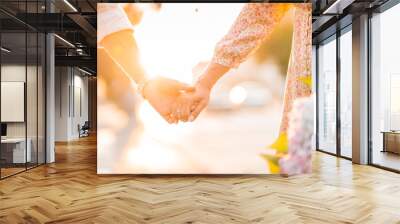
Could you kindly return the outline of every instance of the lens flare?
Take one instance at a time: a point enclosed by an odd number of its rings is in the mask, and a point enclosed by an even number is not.
[[[235,86],[230,90],[229,97],[231,102],[237,105],[241,104],[246,100],[247,96],[247,92],[245,88],[241,86]]]

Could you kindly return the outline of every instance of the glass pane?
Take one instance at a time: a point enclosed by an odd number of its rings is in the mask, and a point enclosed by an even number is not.
[[[400,33],[392,27],[397,27],[400,20],[400,5],[397,5],[392,8],[380,14],[375,15],[372,19],[372,52],[372,79],[371,83],[372,87],[372,111],[371,115],[372,123],[372,163],[393,169],[400,170],[400,115],[399,106],[400,84],[400,64],[398,58],[398,54],[400,51],[400,45],[398,40],[400,39]]]
[[[341,131],[341,155],[351,158],[352,156],[352,34],[351,30],[347,32],[340,37],[340,66],[341,70],[340,85],[340,109]]]
[[[12,18],[0,11],[1,51],[1,83],[2,105],[1,103],[2,141],[0,147],[0,176],[4,177],[37,165],[39,163],[44,163],[45,159],[45,145],[44,141],[45,131],[45,77],[44,73],[45,57],[45,35],[38,33],[27,26],[22,22]],[[45,0],[31,1],[19,0],[21,1],[0,1],[0,7],[14,15],[22,20],[30,19],[29,13],[45,13]],[[34,19],[39,17],[33,16]],[[34,23],[37,21],[30,21]]]
[[[37,137],[38,129],[38,106],[37,108],[38,100],[38,90],[37,86],[38,82],[38,36],[36,30],[27,29],[27,34],[27,88],[27,97],[26,101],[27,105],[27,138],[28,148],[31,151],[30,156],[31,156],[30,160],[27,164],[28,169],[29,168],[37,166],[38,160],[38,141]],[[37,1],[31,1],[27,3],[27,8],[26,12],[29,14],[36,14],[38,11],[38,6]],[[38,16],[33,16],[33,18],[28,18],[31,20],[37,20]],[[38,21],[30,21],[34,24]]]
[[[37,165],[37,156],[38,158],[37,149],[37,131],[38,133],[37,118],[37,99],[38,95],[37,88],[37,75],[38,71],[37,64],[38,63],[37,50],[38,40],[36,32],[27,33],[28,55],[27,56],[28,61],[27,64],[27,93],[26,97],[27,109],[27,134],[28,150],[30,147],[30,159],[27,164],[28,168],[33,167]]]
[[[319,116],[318,127],[319,137],[318,141],[319,145],[319,149],[327,152],[336,153],[336,40],[329,41],[329,42],[319,46],[318,51],[318,82],[318,87],[319,91],[318,98]]]
[[[2,48],[7,50],[1,50],[2,57],[1,66],[1,117],[2,131],[1,148],[2,172],[2,177],[8,176],[21,171],[25,170],[26,162],[30,162],[31,157],[31,153],[29,145],[26,140],[25,98],[26,90],[26,32],[12,33],[2,33],[1,35],[1,40]]]
[[[39,40],[38,41],[38,57],[39,61],[38,66],[38,163],[41,164],[45,163],[45,56],[46,58],[45,49],[45,35],[40,33],[38,36]]]

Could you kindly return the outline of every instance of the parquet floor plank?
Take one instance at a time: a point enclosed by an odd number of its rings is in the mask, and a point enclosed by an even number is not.
[[[122,175],[96,175],[96,140],[94,136],[65,144],[57,144],[56,151],[57,163],[42,166],[0,181],[0,223],[128,223],[158,223],[162,224],[197,223],[359,223],[400,223],[400,175],[372,167],[355,165],[348,161],[318,152],[314,153],[313,174],[290,177],[286,178],[272,175]]]

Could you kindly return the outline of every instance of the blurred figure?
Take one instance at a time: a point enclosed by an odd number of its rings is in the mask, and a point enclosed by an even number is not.
[[[193,121],[208,104],[211,91],[217,81],[232,68],[236,67],[247,59],[249,55],[255,51],[272,32],[276,26],[283,17],[290,9],[294,8],[295,12],[294,32],[293,37],[291,54],[288,68],[284,100],[284,109],[280,129],[280,133],[286,133],[288,129],[288,118],[294,99],[311,95],[311,88],[301,80],[311,76],[311,4],[306,3],[286,4],[274,4],[250,3],[245,6],[229,31],[220,42],[216,46],[214,55],[211,61],[196,83],[196,91],[181,102],[175,113],[183,121]]]
[[[99,105],[98,109],[99,117],[106,117],[107,119],[98,120],[98,126],[102,131],[98,133],[100,144],[108,147],[103,147],[99,148],[98,153],[99,158],[108,158],[102,161],[102,166],[110,168],[119,166],[114,161],[121,161],[119,157],[124,156],[123,152],[132,142],[136,142],[138,136],[134,130],[137,128],[135,97],[135,91],[145,99],[170,123],[174,123],[178,120],[170,116],[171,112],[169,106],[173,104],[178,93],[182,90],[192,90],[193,88],[177,81],[163,78],[148,79],[146,74],[139,61],[139,54],[137,45],[134,36],[134,25],[136,25],[141,21],[143,14],[142,8],[138,7],[138,4],[100,3],[98,6],[98,32],[97,36],[98,54],[98,68],[99,72],[98,81],[98,95]],[[156,7],[152,6],[149,8],[160,9],[160,6]]]
[[[146,75],[144,70],[140,64],[138,48],[134,36],[134,25],[139,23],[143,15],[143,9],[154,9],[158,10],[161,8],[160,4],[144,4],[142,8],[139,4],[107,3],[98,4],[98,39],[99,61],[104,62],[101,66],[99,79],[105,82],[105,96],[119,108],[129,115],[134,113],[134,106],[131,92],[135,90],[132,85],[136,84],[137,88],[142,96],[149,101],[152,106],[170,123],[174,123],[178,120],[171,116],[170,108],[165,105],[167,103],[173,104],[175,98],[179,91],[193,89],[186,85],[177,81],[164,78],[158,78],[155,80],[149,80]]]

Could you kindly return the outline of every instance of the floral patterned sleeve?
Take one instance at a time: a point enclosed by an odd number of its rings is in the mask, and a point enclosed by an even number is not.
[[[288,9],[288,4],[253,3],[245,5],[235,22],[232,26],[227,34],[217,43],[212,61],[213,62],[228,67],[236,67],[245,60],[250,54],[256,50],[263,41],[270,34]]]

